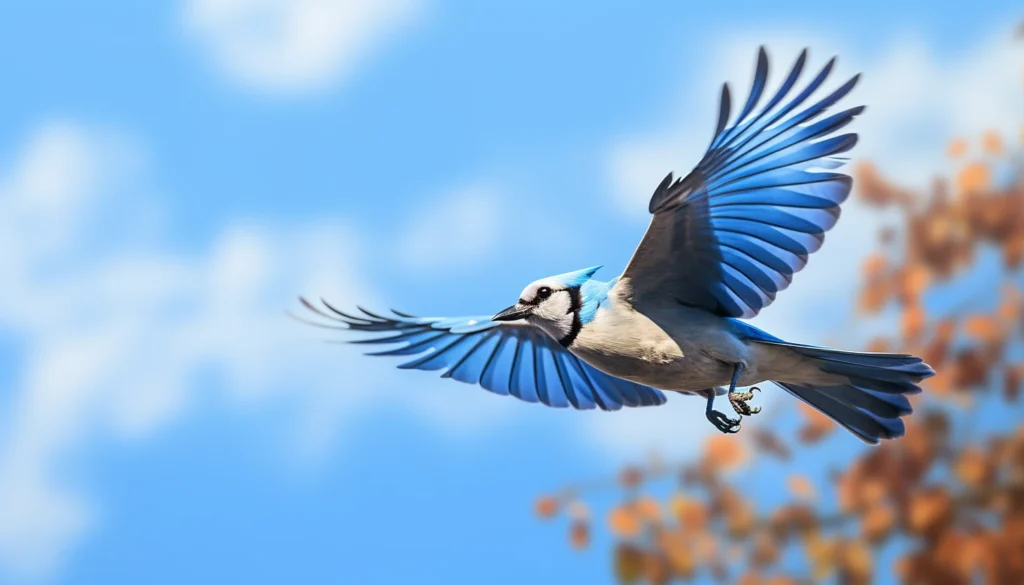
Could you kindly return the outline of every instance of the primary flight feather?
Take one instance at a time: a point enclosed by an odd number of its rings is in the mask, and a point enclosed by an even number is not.
[[[394,311],[390,315],[344,312],[323,301],[320,308],[302,298],[303,305],[317,317],[314,325],[378,334],[355,342],[390,346],[370,355],[415,356],[399,368],[444,371],[443,376],[550,406],[608,410],[665,403],[664,390],[705,396],[707,417],[721,432],[737,432],[740,421],[714,409],[715,396],[726,395],[739,417],[759,412],[748,404],[753,394],[736,389],[769,380],[826,415],[868,443],[904,435],[903,416],[912,412],[906,395],[919,392],[919,382],[935,373],[921,359],[911,355],[850,352],[785,342],[740,320],[754,316],[775,299],[823,242],[825,232],[834,226],[853,183],[850,177],[835,171],[858,140],[855,133],[837,134],[865,109],[861,106],[822,116],[856,86],[857,75],[821,99],[808,100],[832,72],[834,58],[799,91],[794,91],[806,63],[805,49],[774,94],[765,93],[769,59],[763,48],[759,52],[751,91],[735,120],[729,123],[732,104],[727,84],[723,87],[717,129],[705,156],[687,176],[675,180],[670,172],[650,199],[651,224],[622,275],[607,283],[594,280],[595,267],[541,279],[524,288],[515,304],[491,317],[421,318]]]

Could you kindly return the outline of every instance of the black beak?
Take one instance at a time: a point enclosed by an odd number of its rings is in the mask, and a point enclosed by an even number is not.
[[[529,316],[533,308],[532,306],[525,306],[517,304],[503,310],[492,317],[492,321],[513,321],[523,319],[528,316]]]

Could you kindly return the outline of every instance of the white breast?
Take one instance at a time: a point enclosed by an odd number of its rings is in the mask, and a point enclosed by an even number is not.
[[[646,316],[633,310],[629,305],[611,296],[597,311],[593,320],[584,326],[571,349],[586,361],[604,371],[613,370],[631,369],[648,364],[666,364],[683,357],[683,351],[670,336]]]

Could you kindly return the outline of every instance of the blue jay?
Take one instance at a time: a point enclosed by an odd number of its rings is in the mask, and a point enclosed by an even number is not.
[[[847,161],[837,156],[855,146],[857,134],[835,134],[865,109],[862,105],[822,118],[823,114],[855,86],[858,75],[815,103],[807,100],[833,70],[834,58],[795,97],[790,95],[804,67],[807,53],[803,51],[777,91],[760,107],[768,73],[768,58],[763,48],[759,51],[751,92],[735,121],[729,125],[731,102],[728,85],[723,86],[716,132],[704,157],[687,176],[675,180],[670,172],[655,190],[649,205],[651,224],[622,275],[606,283],[592,278],[599,266],[537,280],[525,287],[515,304],[491,317],[422,318],[395,311],[386,316],[360,308],[361,314],[345,313],[322,300],[322,308],[300,299],[316,316],[313,325],[378,334],[353,343],[391,345],[370,355],[416,356],[399,368],[445,371],[442,376],[481,386],[493,392],[551,406],[609,410],[665,403],[664,390],[705,397],[707,418],[720,432],[738,432],[741,418],[760,411],[749,404],[753,393],[736,390],[770,380],[870,444],[904,435],[903,417],[912,411],[907,395],[920,392],[918,383],[935,372],[918,357],[902,354],[860,353],[786,342],[744,322],[773,301],[823,242],[824,233],[835,224],[853,183],[850,177],[833,171]],[[732,418],[714,408],[716,397],[725,395],[739,418]]]

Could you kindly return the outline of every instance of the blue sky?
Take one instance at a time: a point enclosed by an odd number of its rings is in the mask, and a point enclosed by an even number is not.
[[[1010,1],[935,8],[932,3],[875,1],[840,6],[809,2],[741,3],[461,2],[430,0],[182,0],[178,2],[25,2],[0,5],[0,59],[6,87],[0,101],[0,412],[0,581],[16,583],[256,582],[610,582],[605,540],[584,554],[569,552],[562,527],[539,523],[530,515],[534,495],[575,480],[606,474],[653,449],[684,457],[710,430],[698,405],[680,398],[657,410],[613,414],[550,411],[358,355],[284,318],[297,293],[424,314],[478,314],[502,308],[529,280],[603,262],[602,278],[616,275],[643,233],[647,196],[668,170],[684,172],[697,160],[711,133],[719,82],[745,92],[757,45],[767,43],[778,71],[806,44],[817,64],[839,53],[841,75],[866,74],[854,98],[868,104],[859,151],[908,184],[926,182],[949,136],[1021,125],[1020,51],[1007,41],[1020,6]],[[820,255],[758,323],[781,337],[854,346],[885,324],[854,319],[850,311],[856,264],[871,248],[879,216],[851,207]]]

